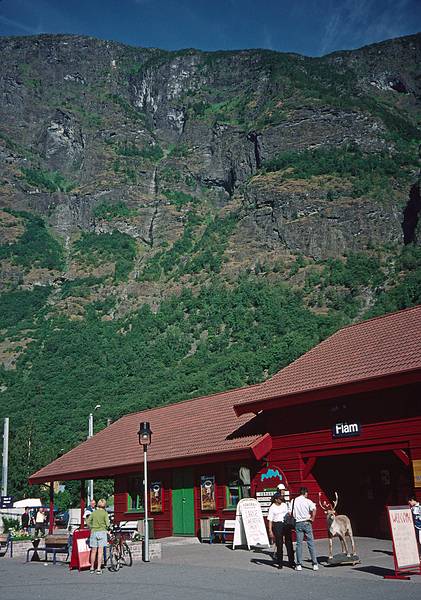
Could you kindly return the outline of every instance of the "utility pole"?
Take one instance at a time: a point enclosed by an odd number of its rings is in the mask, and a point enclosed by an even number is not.
[[[93,413],[92,411],[89,415],[88,422],[88,439],[92,437],[93,437]],[[93,484],[93,480],[91,479],[89,480],[88,481],[88,505],[93,499],[94,495]],[[101,405],[97,404],[94,409],[95,410],[101,408]]]
[[[9,418],[5,416],[4,420],[3,443],[2,466],[2,477],[1,496],[7,496],[8,478],[8,453],[9,431]]]
[[[93,414],[92,411],[89,415],[88,422],[88,439],[92,437],[93,435]],[[93,480],[91,479],[89,480],[88,481],[88,505],[89,505],[93,498]]]

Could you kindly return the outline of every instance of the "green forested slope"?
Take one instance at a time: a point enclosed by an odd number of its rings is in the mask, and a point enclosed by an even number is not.
[[[0,104],[0,415],[11,417],[9,492],[18,496],[38,493],[25,484],[28,475],[86,438],[88,413],[101,404],[95,415],[96,431],[125,413],[262,381],[346,324],[421,303],[421,205],[418,150],[421,119],[421,39],[421,34],[318,59],[258,50],[208,53],[192,50],[172,52],[134,48],[75,36],[43,36],[0,40],[5,101]]]

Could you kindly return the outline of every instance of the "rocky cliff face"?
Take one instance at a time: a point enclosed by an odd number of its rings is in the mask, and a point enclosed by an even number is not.
[[[421,34],[353,51],[336,53],[320,59],[256,50],[210,53],[192,50],[175,52],[135,48],[78,36],[44,36],[1,39],[0,100],[1,207],[40,214],[64,248],[66,269],[92,273],[88,263],[75,267],[79,255],[74,246],[82,234],[110,234],[113,230],[136,241],[136,256],[129,278],[142,279],[143,269],[188,234],[189,214],[200,215],[194,229],[196,242],[206,229],[204,224],[234,213],[238,222],[230,234],[249,251],[242,252],[241,268],[254,268],[256,261],[300,254],[318,260],[343,256],[350,252],[366,252],[383,244],[419,243],[419,191],[416,147],[421,104]],[[297,153],[311,151],[310,163],[325,150],[342,152],[346,148],[353,148],[362,162],[339,169],[329,161],[312,175],[310,165],[303,177],[294,172]],[[370,173],[359,167],[372,156],[380,158]],[[7,220],[2,222],[2,239],[7,243]],[[392,161],[397,169],[381,168],[384,160]],[[270,165],[281,156],[285,159],[279,169]],[[233,255],[226,254],[224,261],[229,263]]]
[[[421,117],[421,34],[319,59],[259,50],[208,53],[191,50],[176,52],[135,48],[81,36],[47,36],[0,39],[0,416],[11,417],[11,493],[23,493],[27,475],[86,438],[86,416],[100,398],[96,427],[128,412],[262,381],[347,323],[421,303],[421,211],[419,146]]]

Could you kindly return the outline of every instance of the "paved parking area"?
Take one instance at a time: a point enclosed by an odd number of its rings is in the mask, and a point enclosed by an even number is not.
[[[421,598],[421,576],[413,576],[410,581],[391,581],[383,579],[383,575],[393,573],[393,558],[389,541],[358,538],[357,546],[362,562],[354,567],[324,567],[323,563],[326,556],[327,540],[317,541],[317,549],[321,566],[319,572],[312,572],[310,563],[299,573],[285,567],[281,572],[274,567],[269,552],[265,550],[233,550],[221,544],[214,545],[194,543],[190,540],[163,540],[163,560],[149,563],[138,563],[117,573],[106,571],[101,576],[87,572],[70,571],[65,564],[24,563],[19,560],[0,559],[0,600],[71,600],[81,597],[91,600],[106,600],[119,596],[145,599],[149,596],[161,600],[223,600],[238,598],[254,600],[263,597],[267,600],[306,598],[319,598],[325,600],[354,600],[360,597],[366,600],[395,600],[399,598],[413,600]]]

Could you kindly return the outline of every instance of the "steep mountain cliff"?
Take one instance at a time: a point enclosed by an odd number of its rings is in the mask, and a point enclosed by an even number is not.
[[[231,52],[167,51],[136,48],[90,38],[66,35],[0,39],[0,308],[1,414],[15,418],[14,438],[27,450],[23,468],[16,453],[13,485],[19,488],[26,473],[84,437],[87,412],[100,400],[103,407],[98,423],[128,411],[261,380],[292,360],[344,323],[421,302],[421,206],[418,150],[421,121],[421,33],[356,50],[315,58],[258,50]]]

